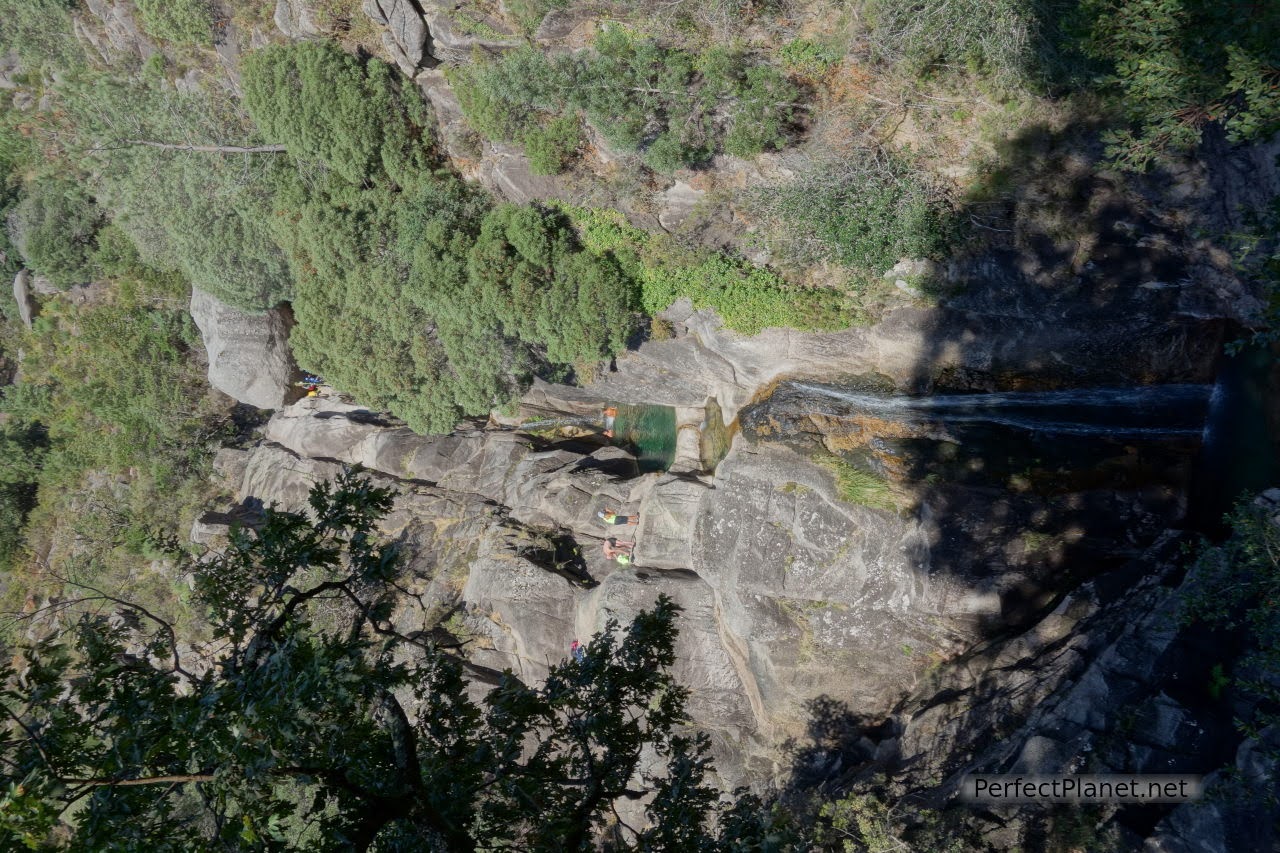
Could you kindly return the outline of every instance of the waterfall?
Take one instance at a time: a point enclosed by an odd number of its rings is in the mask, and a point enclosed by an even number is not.
[[[796,390],[827,397],[849,406],[853,413],[909,424],[989,424],[1038,433],[1124,437],[1199,436],[1204,430],[1213,386],[1200,384],[1176,384],[1122,388],[1095,388],[1052,391],[1009,391],[986,393],[915,396],[882,394],[807,383],[792,383]]]
[[[602,423],[600,417],[580,416],[578,417],[564,417],[550,418],[523,423],[514,428],[519,431],[529,431],[574,426],[598,426]]]

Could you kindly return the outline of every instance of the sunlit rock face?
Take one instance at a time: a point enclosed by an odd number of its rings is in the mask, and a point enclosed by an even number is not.
[[[277,409],[297,399],[303,392],[294,383],[300,376],[288,344],[289,331],[293,323],[291,313],[286,305],[256,315],[228,306],[201,290],[193,288],[190,309],[192,317],[200,331],[207,354],[209,383],[215,388],[240,402],[263,409]]]

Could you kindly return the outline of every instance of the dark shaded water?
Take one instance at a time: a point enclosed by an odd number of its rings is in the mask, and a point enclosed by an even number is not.
[[[1251,348],[1237,355],[1224,358],[1213,390],[1192,486],[1189,522],[1192,527],[1214,533],[1226,533],[1222,517],[1242,494],[1255,493],[1280,484],[1280,456],[1277,452],[1277,436],[1272,434],[1267,412],[1276,390],[1271,385],[1274,374],[1274,355],[1263,348]]]
[[[816,383],[783,383],[771,402],[787,400],[786,407],[795,412],[798,395],[824,415],[858,422],[864,432],[885,434],[865,436],[865,446],[881,465],[908,479],[953,482],[999,482],[1018,476],[1045,492],[1102,486],[1124,488],[1159,483],[1188,490],[1188,525],[1212,533],[1222,532],[1221,518],[1241,495],[1280,484],[1280,460],[1267,418],[1275,356],[1257,349],[1224,359],[1215,385],[1175,384],[1134,387],[932,395],[916,397]]]

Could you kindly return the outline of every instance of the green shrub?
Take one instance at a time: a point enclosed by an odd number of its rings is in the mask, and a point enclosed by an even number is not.
[[[553,175],[564,171],[576,156],[581,140],[578,118],[572,114],[551,119],[546,125],[530,131],[524,135],[524,145],[525,153],[529,160],[530,171],[537,175]]]
[[[482,414],[510,400],[533,375],[561,375],[574,363],[601,359],[623,348],[632,329],[631,284],[615,261],[582,251],[572,230],[561,217],[529,207],[502,206],[486,211],[488,201],[454,177],[439,176],[406,192],[383,186],[360,188],[338,181],[294,185],[281,195],[275,230],[293,265],[296,283],[293,305],[298,322],[290,341],[300,363],[367,404],[391,410],[419,431],[450,431],[462,416]]]
[[[731,329],[753,335],[768,327],[787,327],[803,329],[834,329],[847,327],[852,319],[842,295],[834,290],[793,288],[771,272],[716,252],[683,250],[667,235],[655,235],[628,225],[617,212],[563,206],[580,232],[583,245],[592,253],[614,256],[625,273],[641,286],[641,305],[647,314],[658,314],[680,298],[688,297],[698,309],[713,308]]]
[[[528,34],[532,34],[552,10],[568,8],[569,0],[508,0],[504,5],[512,19],[521,30]]]
[[[668,174],[682,167],[691,160],[691,155],[674,135],[669,133],[663,133],[650,143],[644,150],[643,157],[646,164],[653,170],[661,173]]]
[[[271,205],[277,184],[296,172],[287,154],[227,155],[125,144],[124,140],[139,139],[168,143],[218,143],[252,145],[262,141],[237,104],[217,89],[178,91],[163,81],[125,80],[98,73],[83,72],[59,85],[60,105],[95,178],[97,201],[112,213],[114,224],[127,236],[145,265],[168,272],[180,272],[190,283],[228,303],[247,310],[262,310],[288,298],[290,283],[285,258],[268,233],[268,222],[276,215]]]
[[[734,113],[731,129],[724,141],[725,151],[736,156],[748,158],[767,150],[781,148],[787,143],[790,114],[787,102],[794,101],[797,95],[795,88],[772,67],[756,66],[746,70],[737,88],[738,109]]]
[[[34,71],[46,63],[64,67],[78,64],[84,60],[80,44],[73,31],[71,12],[78,4],[78,0],[0,0],[0,46],[7,52],[16,52],[28,70]]]
[[[903,257],[935,257],[945,245],[948,227],[945,206],[920,173],[912,169],[907,161],[885,153],[864,151],[838,162],[817,164],[788,183],[759,192],[753,202],[761,213],[774,221],[790,252],[800,259],[826,259],[864,270],[883,271]]]
[[[793,73],[812,78],[821,77],[842,58],[840,52],[834,48],[805,38],[796,38],[784,45],[779,52],[779,56],[785,68]]]
[[[98,231],[104,223],[104,213],[79,184],[65,179],[45,176],[27,185],[21,200],[14,209],[9,219],[9,235],[29,267],[43,274],[61,288],[92,280],[97,272],[93,261]]]
[[[553,365],[598,360],[623,350],[635,324],[631,311],[631,284],[613,257],[583,252],[568,221],[563,216],[534,208],[502,205],[487,215],[469,259],[469,288],[477,295],[479,311],[500,321],[502,335],[522,341]]]
[[[211,46],[213,42],[213,14],[207,0],[134,0],[142,26],[151,35],[159,39],[176,43]]]
[[[835,479],[836,491],[840,498],[846,502],[881,510],[896,511],[899,507],[898,497],[891,483],[882,477],[867,470],[855,466],[837,456],[825,455],[814,458],[816,462],[829,470]]]
[[[1181,619],[1184,623],[1204,622],[1221,631],[1237,631],[1244,639],[1242,652],[1225,667],[1235,676],[1229,682],[1248,698],[1247,710],[1235,723],[1248,736],[1258,736],[1258,732],[1280,722],[1280,692],[1275,685],[1280,674],[1280,568],[1280,525],[1275,524],[1273,507],[1261,502],[1239,504],[1229,517],[1232,535],[1220,545],[1203,544],[1196,556],[1183,591]]]
[[[592,50],[549,58],[530,46],[507,53],[492,62],[477,61],[454,72],[452,78],[467,119],[478,132],[492,139],[527,145],[530,135],[539,133],[554,117],[580,112],[612,148],[625,151],[645,150],[645,160],[662,172],[703,162],[720,149],[746,157],[786,144],[798,91],[777,69],[752,63],[745,53],[717,46],[699,54],[665,47],[612,26],[599,34]],[[655,127],[659,131],[646,147],[645,140]]]
[[[179,271],[187,281],[230,305],[258,312],[289,298],[292,286],[285,257],[270,235],[269,227],[275,215],[272,205],[273,184],[286,179],[287,165],[275,158],[250,164],[213,156],[137,150],[120,159],[120,169],[106,178],[107,201],[118,213],[116,223],[136,246],[143,262],[159,269]],[[245,181],[248,169],[255,180]]]
[[[48,443],[44,427],[36,423],[11,420],[0,425],[0,570],[9,568],[23,545],[23,530],[28,516],[35,505],[39,474]]]

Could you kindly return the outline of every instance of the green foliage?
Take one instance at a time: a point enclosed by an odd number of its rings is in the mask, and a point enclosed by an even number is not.
[[[496,318],[504,335],[545,350],[545,359],[553,365],[598,360],[623,350],[635,324],[631,312],[631,287],[614,258],[582,251],[566,218],[536,208],[501,205],[486,217],[469,259],[470,289],[475,296],[478,315]]]
[[[512,0],[504,4],[508,13],[520,29],[527,34],[532,34],[551,11],[569,7],[569,0]]]
[[[23,531],[29,514],[35,506],[39,475],[48,443],[46,432],[40,424],[10,420],[0,426],[0,570],[10,570],[14,558],[23,545]]]
[[[168,625],[110,594],[88,589],[140,619],[140,637],[99,617],[85,617],[67,635],[26,648],[19,673],[3,664],[4,736],[10,745],[0,781],[9,783],[0,828],[8,845],[48,843],[56,834],[68,848],[174,850],[251,847],[278,850],[395,849],[469,851],[495,848],[588,851],[621,796],[648,795],[649,829],[621,833],[616,851],[789,849],[788,835],[752,797],[724,806],[705,778],[711,769],[706,736],[682,734],[688,692],[670,676],[679,608],[664,596],[623,629],[613,620],[589,641],[583,660],[553,664],[543,685],[531,688],[506,672],[481,703],[471,699],[463,663],[430,643],[386,627],[399,570],[394,549],[377,542],[373,524],[392,507],[392,493],[348,474],[311,490],[309,515],[268,510],[255,532],[241,531],[226,552],[193,566],[197,596],[215,635],[197,672],[191,652],[181,652]],[[652,775],[636,773],[642,757],[657,755],[663,767]],[[145,643],[145,655],[125,654],[131,639]]]
[[[196,336],[189,317],[178,307],[162,310],[120,303],[80,307],[54,301],[42,315],[41,332],[31,340],[23,366],[23,386],[38,386],[46,392],[39,398],[31,397],[20,413],[22,419],[44,423],[57,454],[56,464],[82,470],[100,467],[118,471],[172,453],[199,452],[190,444],[206,427],[198,404],[208,391],[201,369],[188,352]]]
[[[804,38],[795,38],[782,47],[778,55],[785,68],[793,73],[812,78],[817,78],[822,76],[842,58],[840,52],[831,46]]]
[[[863,270],[883,271],[904,257],[921,258],[936,257],[947,243],[947,216],[943,202],[926,181],[926,177],[901,157],[880,152],[861,151],[838,162],[816,164],[788,183],[759,192],[753,203],[784,237],[786,250],[801,260],[827,259]]]
[[[0,47],[6,52],[15,52],[28,70],[35,70],[47,64],[67,68],[83,60],[83,55],[72,29],[71,11],[77,6],[77,0],[0,0]]]
[[[34,329],[18,341],[26,354],[18,383],[4,388],[3,403],[7,433],[25,439],[0,442],[0,505],[12,536],[3,543],[12,572],[4,580],[6,604],[18,608],[28,592],[39,598],[63,593],[58,578],[68,573],[136,594],[155,613],[177,613],[181,596],[162,575],[141,568],[156,555],[157,536],[189,531],[196,503],[207,500],[208,442],[224,435],[225,406],[207,388],[197,335],[186,312],[188,286],[175,276],[144,267],[120,231],[110,225],[101,232],[96,258],[113,291],[107,300],[74,305],[65,300],[50,300]],[[48,555],[39,572],[30,571],[21,557],[26,551]],[[107,294],[106,285],[94,294],[100,300]]]
[[[114,214],[114,222],[136,246],[145,265],[180,273],[193,285],[234,306],[253,311],[270,307],[289,297],[290,283],[286,260],[269,235],[275,187],[294,172],[285,155],[274,154],[233,156],[180,150],[166,150],[135,143],[140,140],[162,143],[235,142],[252,145],[259,139],[236,105],[216,91],[178,91],[163,81],[124,80],[87,72],[69,79],[59,87],[60,105],[70,118],[81,146],[90,151],[99,186],[97,199]]]
[[[442,179],[438,185],[421,184],[415,192],[397,193],[385,186],[360,189],[340,180],[318,181],[310,187],[297,182],[277,200],[282,214],[272,221],[274,232],[289,257],[296,281],[293,305],[298,322],[291,336],[291,346],[300,363],[366,404],[391,410],[420,431],[448,432],[463,412],[486,411],[494,398],[507,398],[503,341],[490,340],[473,349],[466,325],[466,256],[484,210],[484,201],[454,179]],[[437,315],[446,329],[433,331]]]
[[[612,254],[626,274],[640,285],[642,308],[651,315],[664,310],[681,297],[688,297],[698,309],[713,308],[730,328],[745,334],[755,334],[767,327],[787,327],[805,329],[835,329],[847,326],[851,318],[841,294],[832,290],[806,289],[792,287],[769,271],[712,251],[699,252],[682,249],[668,235],[654,235],[626,224],[621,215],[611,211],[563,207],[579,230],[584,248],[599,255]]]
[[[870,45],[874,57],[913,76],[926,76],[943,67],[963,67],[1008,86],[1024,85],[1040,75],[1036,62],[1041,22],[1036,3],[1031,0],[921,0],[905,3],[888,0],[873,0],[868,9],[871,22]]]
[[[1181,616],[1185,623],[1206,622],[1219,629],[1240,631],[1245,637],[1245,652],[1229,666],[1235,676],[1232,682],[1250,696],[1252,709],[1238,724],[1250,736],[1280,720],[1280,688],[1276,687],[1280,668],[1280,526],[1274,521],[1275,507],[1261,498],[1258,502],[1243,503],[1229,516],[1233,534],[1219,546],[1202,545],[1189,573],[1188,587]]]
[[[652,40],[636,37],[615,26],[600,33],[592,50],[550,58],[531,47],[508,52],[492,62],[478,61],[455,71],[452,79],[469,122],[481,135],[530,147],[554,118],[580,112],[610,146],[623,151],[642,150],[651,167],[663,171],[703,162],[721,149],[745,158],[786,144],[798,90],[771,66],[753,64],[745,53],[716,46],[700,54],[661,46]]]
[[[571,230],[560,218],[532,208],[505,206],[486,212],[487,201],[456,179],[442,176],[411,191],[396,192],[387,187],[362,189],[331,181],[327,188],[298,186],[280,198],[285,215],[275,221],[277,236],[293,261],[297,289],[294,306],[299,323],[291,342],[300,363],[370,405],[386,407],[419,431],[448,432],[463,415],[483,414],[510,399],[533,374],[609,356],[623,348],[632,328],[631,285],[612,260],[581,251]]]
[[[1255,284],[1265,304],[1262,326],[1246,337],[1228,343],[1226,349],[1229,354],[1237,354],[1247,346],[1272,347],[1280,340],[1280,198],[1276,198],[1266,207],[1260,210],[1246,212],[1242,228],[1225,236],[1224,242],[1235,256],[1235,266],[1238,272]]]
[[[564,115],[550,120],[545,125],[529,131],[524,137],[525,152],[529,160],[530,171],[537,175],[553,175],[564,171],[574,159],[581,141],[578,118],[573,115]]]
[[[159,39],[176,43],[213,46],[213,12],[207,0],[134,0],[141,24],[149,34]]]
[[[267,139],[287,145],[291,153],[298,158],[318,160],[350,182],[360,184],[384,174],[397,184],[407,184],[429,169],[431,153],[428,111],[416,90],[403,84],[393,68],[377,60],[362,61],[326,41],[309,41],[286,45],[275,45],[251,53],[243,63],[244,106]]]
[[[1230,141],[1241,142],[1267,138],[1280,128],[1280,7],[1273,3],[1258,4],[1247,9],[1208,0],[1086,0],[1082,7],[1089,21],[1086,51],[1112,71],[1104,82],[1114,93],[1131,126],[1107,134],[1108,154],[1126,168],[1144,170],[1163,157],[1190,152],[1198,146],[1205,128],[1214,123],[1224,128]]]
[[[871,795],[850,794],[844,798],[824,804],[819,815],[830,824],[831,834],[837,839],[843,853],[888,853],[905,848],[905,843],[898,835],[893,820],[893,810],[881,800]]]
[[[91,281],[97,273],[93,261],[97,234],[104,221],[104,213],[78,182],[45,175],[28,184],[9,219],[9,236],[30,267],[46,276],[61,288]]]

